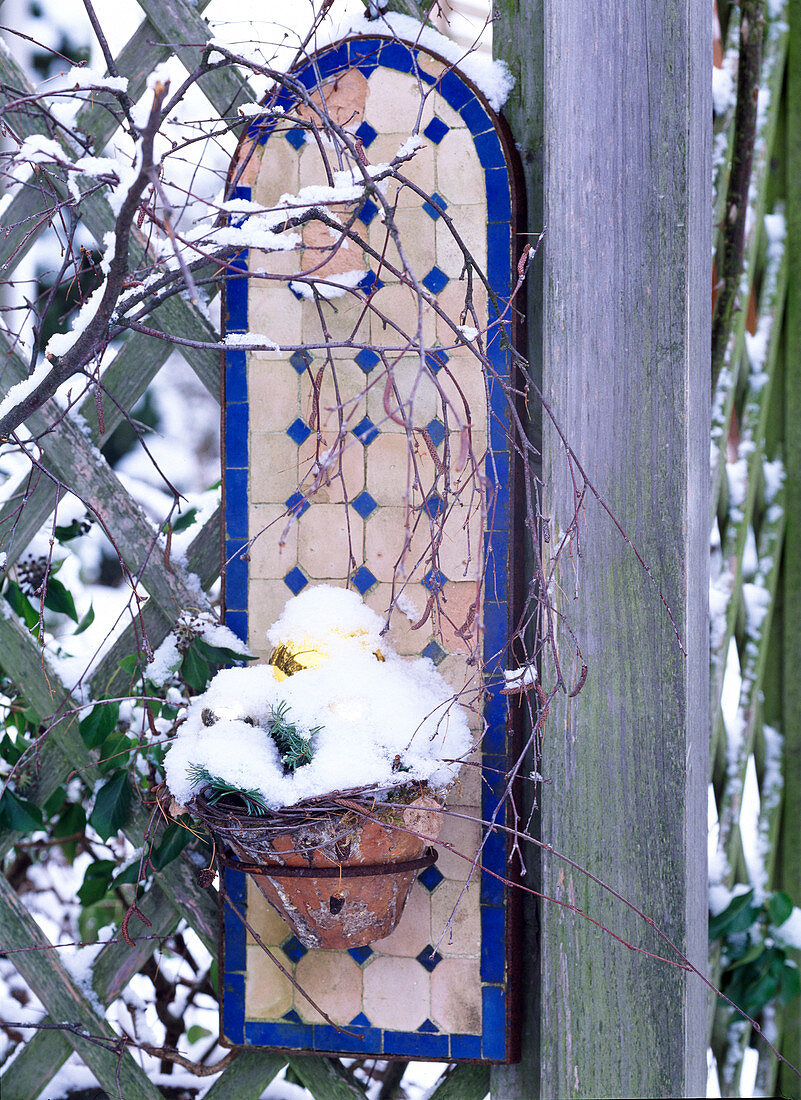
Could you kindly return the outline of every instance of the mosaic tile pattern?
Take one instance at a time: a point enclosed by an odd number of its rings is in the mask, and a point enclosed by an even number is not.
[[[421,616],[432,593],[448,611],[413,632],[411,618],[393,610],[390,637],[399,653],[427,656],[476,709],[472,726],[488,723],[480,754],[465,769],[450,798],[438,863],[418,876],[399,927],[388,938],[352,951],[308,951],[242,874],[226,873],[229,896],[276,958],[331,1019],[329,1023],[272,962],[232,910],[226,909],[223,1029],[228,1041],[290,1048],[424,1058],[502,1060],[507,1056],[509,900],[498,877],[506,871],[506,843],[496,832],[486,838],[482,872],[465,888],[466,875],[482,837],[476,817],[490,817],[504,789],[507,701],[491,684],[480,709],[468,651],[483,646],[484,671],[496,671],[508,631],[509,486],[508,417],[497,382],[487,382],[471,350],[429,304],[418,317],[418,299],[388,267],[400,261],[375,202],[369,199],[348,214],[382,264],[353,246],[332,250],[332,233],[318,223],[304,226],[300,249],[282,254],[241,253],[235,264],[252,277],[228,281],[226,332],[261,332],[280,345],[304,345],[285,352],[226,353],[226,621],[259,655],[267,656],[265,632],[290,596],[319,581],[353,586],[381,614],[390,607],[400,568],[409,602]],[[296,76],[315,95],[319,72],[331,116],[359,138],[372,165],[392,160],[418,120],[420,78],[428,90],[420,130],[426,143],[402,170],[411,186],[386,183],[407,259],[417,279],[456,323],[465,305],[464,260],[445,221],[451,221],[501,299],[510,292],[512,203],[504,151],[493,116],[482,100],[456,73],[424,51],[376,37],[345,42],[326,51]],[[308,130],[273,118],[252,124],[248,136],[257,147],[235,195],[271,207],[284,193],[326,183],[320,153]],[[491,531],[486,532],[475,502],[459,496],[467,402],[471,415],[470,438],[493,494]],[[303,273],[331,279],[363,270],[357,292],[320,304],[303,297]],[[479,283],[471,298],[482,327],[495,316]],[[499,377],[510,369],[494,334],[486,348]],[[444,523],[437,566],[425,555],[433,524]],[[424,347],[404,346],[397,331],[416,334],[419,323]],[[485,587],[478,617],[471,613],[483,570]],[[442,472],[446,466],[455,491],[443,495]],[[416,470],[410,467],[407,431],[415,441]],[[329,349],[321,346],[320,311],[327,326]],[[298,106],[285,94],[277,102],[289,113]],[[269,275],[300,276],[288,285]]]

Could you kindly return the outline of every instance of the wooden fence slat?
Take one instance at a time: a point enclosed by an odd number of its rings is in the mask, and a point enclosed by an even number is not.
[[[483,1100],[490,1090],[490,1067],[485,1065],[476,1065],[464,1064],[456,1067],[435,1089],[430,1095],[429,1100]],[[493,1087],[493,1100],[512,1100],[507,1094],[496,1092]]]
[[[767,109],[757,118],[757,132],[748,200],[749,208],[742,286],[753,287],[766,205],[770,170],[770,152],[774,142],[780,113],[781,92],[785,69],[788,44],[787,26],[782,11],[770,18],[765,39],[760,83],[769,97]],[[723,375],[727,366],[732,375],[728,380],[719,378],[713,405],[713,442],[718,445],[712,449],[710,512],[710,526],[715,518],[725,470],[725,451],[727,435],[736,388],[736,378],[744,351],[744,339],[747,311],[743,302],[743,308],[736,312],[727,347]],[[719,408],[721,395],[724,399],[723,408]]]
[[[212,36],[207,22],[200,16],[196,7],[185,0],[138,0],[140,6],[161,36],[162,40],[174,49],[180,44],[181,61],[190,72],[200,63],[203,50],[198,44],[208,42]],[[248,84],[232,66],[208,73],[200,78],[199,86],[222,117],[231,116],[236,119],[236,108],[240,105],[254,100],[254,95]]]
[[[319,1056],[309,1056],[289,1055],[286,1060],[316,1100],[365,1100],[366,1094],[362,1088],[346,1078],[337,1060]]]
[[[118,1039],[105,1021],[91,1008],[87,999],[57,957],[50,950],[36,950],[47,943],[41,931],[5,878],[0,875],[0,940],[5,948],[33,948],[33,950],[18,952],[11,957],[16,968],[55,1020],[78,1024],[88,1035]],[[149,1080],[127,1051],[115,1052],[104,1048],[78,1035],[65,1031],[63,1035],[80,1056],[112,1098],[118,1096],[117,1079],[124,1100],[163,1100],[160,1092]]]
[[[266,1050],[244,1049],[205,1094],[204,1100],[258,1100],[263,1091],[284,1067],[287,1063],[286,1056]]]
[[[39,436],[47,468],[66,487],[75,487],[91,505],[106,531],[111,533],[131,574],[145,585],[151,597],[175,618],[184,607],[204,606],[205,598],[187,579],[184,570],[178,562],[164,560],[163,545],[155,528],[71,417],[64,415],[54,400],[50,399],[28,419],[27,424],[32,433]],[[25,365],[17,354],[9,350],[6,354],[5,369],[6,379],[15,381],[25,377]]]
[[[35,1033],[32,1039],[28,1041],[0,1080],[0,1094],[10,1100],[27,1100],[38,1095],[72,1051],[72,1047],[61,1031],[42,1030]],[[158,939],[137,939],[133,948],[123,942],[109,943],[102,948],[92,967],[92,985],[100,1001],[106,1006],[120,996],[124,988],[158,946]],[[140,907],[153,924],[146,930],[149,937],[167,936],[179,921],[179,916],[156,884],[140,903]],[[53,1022],[49,1017],[45,1022]]]
[[[554,699],[543,744],[542,839],[597,875],[656,920],[698,967],[706,966],[706,831],[708,720],[707,604],[709,415],[710,90],[711,12],[707,0],[619,3],[607,0],[585,7],[559,0],[545,7],[545,100],[546,244],[543,381],[546,399],[585,469],[654,572],[678,625],[688,656],[681,654],[665,610],[628,546],[588,494],[577,516],[582,550],[563,557],[552,598],[576,634],[590,673],[578,697]],[[543,904],[541,944],[540,1095],[554,1097],[700,1095],[705,1087],[705,991],[698,979],[627,951],[572,913]],[[659,951],[643,923],[558,859],[543,857],[542,890],[564,902],[575,903],[630,942]],[[571,471],[558,439],[546,424],[543,450],[552,554],[576,514]],[[565,676],[576,679],[581,669],[566,634],[559,652]],[[548,689],[554,684],[553,668],[545,657]]]
[[[783,770],[788,784],[793,786],[792,797],[785,797],[782,814],[780,864],[777,884],[794,898],[796,905],[801,904],[801,803],[798,790],[801,774],[801,678],[798,671],[798,657],[801,634],[801,0],[789,0],[790,50],[787,78],[786,196],[787,240],[789,272],[784,367],[783,407],[786,527],[782,601],[783,617],[782,731],[784,738]],[[797,1008],[785,1015],[783,1054],[796,1066],[801,1066],[801,1013]],[[778,1074],[778,1088],[782,1094],[790,1096],[798,1092],[798,1079],[782,1064]],[[795,962],[801,966],[801,952],[793,952]]]
[[[160,323],[154,324],[154,329],[164,325],[164,330],[178,336],[204,341],[215,341],[219,338],[200,309],[179,295],[173,295],[159,310]],[[106,198],[96,193],[85,198],[82,204],[82,221],[98,242],[102,241],[105,234],[113,230],[116,220]],[[181,353],[212,393],[219,389],[220,354],[211,350],[184,347]],[[0,74],[5,74],[12,87],[18,87],[27,94],[33,90],[25,74],[4,46],[0,43]],[[5,123],[22,137],[34,134],[49,136],[48,130],[40,116],[31,113],[22,116],[14,115],[14,126],[5,116]],[[131,264],[135,267],[141,266],[148,253],[147,242],[141,231],[134,227],[131,234]],[[60,199],[70,201],[70,196],[63,182],[48,174],[49,183],[53,191]],[[82,154],[76,145],[59,132],[59,140],[69,158],[74,160]],[[10,100],[10,95],[0,87],[0,108]],[[46,173],[47,169],[42,165],[39,170]]]

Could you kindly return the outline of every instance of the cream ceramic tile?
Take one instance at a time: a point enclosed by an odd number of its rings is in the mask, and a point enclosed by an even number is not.
[[[252,433],[263,433],[286,429],[300,413],[297,376],[291,365],[284,359],[265,361],[250,355],[248,359],[248,379],[249,425]]]
[[[428,143],[415,151],[413,157],[398,167],[398,175],[406,178],[429,196],[435,189],[435,153],[433,147]],[[401,146],[409,136],[410,132],[405,134],[380,134],[371,144],[367,152],[372,164],[381,164],[390,163],[396,156]],[[413,188],[402,184],[396,179],[387,179],[380,183],[383,192],[390,206],[397,204],[398,209],[410,207],[419,208],[424,200]]]
[[[267,252],[253,249],[249,251],[248,261],[252,287],[266,287],[281,285],[281,281],[287,277],[299,273],[301,268],[301,253],[299,248],[286,249],[288,250]]]
[[[463,653],[468,651],[469,643],[456,632],[475,618],[475,611],[471,612],[478,598],[478,589],[476,583],[449,579],[444,591],[444,598],[440,604],[440,617],[437,625],[441,632],[441,643],[448,653]]]
[[[394,223],[400,237],[403,256],[408,267],[417,279],[421,281],[431,268],[435,260],[436,240],[436,223],[422,213],[422,198],[416,207],[398,209],[394,215]],[[400,270],[408,270],[403,267],[401,257],[393,240],[386,251],[387,259]]]
[[[421,882],[415,882],[406,904],[400,923],[391,935],[375,943],[374,950],[385,955],[414,957],[430,942],[431,932],[431,913],[430,896]]]
[[[438,266],[447,274],[454,278],[460,278],[467,262],[471,260],[482,271],[486,271],[486,214],[481,206],[450,206],[447,212],[451,216],[459,241],[454,237],[454,233],[441,217],[436,223],[436,253]]]
[[[250,536],[253,541],[250,548],[250,574],[253,579],[283,577],[298,561],[298,524],[289,522],[285,507],[281,504],[251,505],[249,516],[251,525]]]
[[[411,480],[413,475],[405,436],[382,432],[370,445],[367,466],[367,489],[379,505],[404,505],[404,498],[411,499]]]
[[[378,67],[369,78],[369,93],[366,104],[364,118],[381,134],[401,134],[399,144],[409,136],[417,120],[419,108],[418,80],[409,74]],[[370,152],[373,157],[371,144]]]
[[[250,331],[264,335],[282,347],[287,345],[294,346],[302,343],[301,311],[293,307],[295,300],[287,286],[266,286],[258,284],[250,287],[248,311],[248,323]]]
[[[481,839],[481,825],[479,820],[468,820],[462,816],[462,810],[454,810],[453,814],[445,813],[443,827],[437,845],[439,856],[437,867],[447,879],[464,879],[469,872]]]
[[[365,475],[365,451],[363,445],[349,432],[342,438],[327,432],[319,443],[314,434],[299,448],[299,467],[302,486],[305,492],[312,493],[315,503],[340,503],[346,498],[351,501],[363,490]]]
[[[318,388],[316,405],[320,429],[326,436],[333,431],[335,437],[340,424],[357,424],[367,412],[367,401],[365,390],[370,385],[371,377],[364,372],[353,359],[354,352],[349,352],[351,357],[311,363],[311,373],[315,376],[313,381],[306,372],[300,379],[301,405],[306,423],[316,428],[315,411],[315,389]]]
[[[395,576],[400,581],[409,580],[418,584],[431,565],[425,561],[430,555],[430,534],[425,520],[416,523],[418,516],[402,507],[385,506],[378,509],[366,520],[365,543],[365,559],[379,581],[391,582]],[[405,527],[407,519],[410,525],[407,533]]]
[[[371,299],[370,323],[373,342],[402,351],[418,346],[421,337],[425,347],[433,346],[435,340],[437,317],[436,310],[409,286],[390,284],[379,289]],[[417,303],[422,302],[422,318]],[[391,320],[391,324],[385,324],[385,319]],[[426,275],[429,267],[421,274]]]
[[[470,288],[466,277],[462,279],[452,279],[440,293],[438,299],[440,310],[436,324],[436,336],[437,342],[448,348],[448,354],[459,354],[475,356],[456,329],[457,325],[465,324],[480,330],[484,347],[486,343],[487,311],[487,293],[479,279],[474,278]],[[475,311],[475,319],[471,309]]]
[[[441,390],[458,420],[454,425],[467,423],[467,410],[469,410],[472,429],[472,449],[477,455],[486,449],[487,409],[486,380],[479,360],[471,353],[449,353],[449,360],[445,367],[438,372],[437,380]]]
[[[484,170],[476,153],[473,138],[467,130],[452,130],[443,137],[437,148],[436,165],[436,190],[451,204],[469,205],[478,204],[486,208],[486,200]]]
[[[432,919],[432,944],[438,944],[437,949],[443,957],[460,956],[475,956],[480,953],[481,931],[479,897],[481,893],[477,874],[462,895],[463,881],[444,880],[431,895]]]
[[[442,414],[438,384],[427,367],[421,364],[419,356],[408,355],[392,362],[383,379],[382,385],[375,387],[368,400],[368,410],[374,422],[383,421],[381,430],[405,433],[408,425],[414,427],[423,427]]]
[[[247,876],[247,910],[248,922],[264,943],[268,946],[277,946],[284,942],[292,933],[290,926],[266,900],[252,878]],[[248,946],[255,945],[256,941],[248,930],[247,937]]]
[[[457,1034],[480,1034],[482,1029],[482,995],[479,959],[445,958],[434,970],[431,980],[431,1019],[445,1031]]]
[[[476,750],[465,762],[462,766],[456,781],[449,795],[448,804],[453,808],[459,808],[478,815],[480,811],[482,786],[480,750]]]
[[[371,960],[365,965],[364,974],[363,1010],[369,1019],[380,1026],[400,1030],[415,1030],[430,1016],[430,975],[416,959],[382,956]]]
[[[260,656],[267,656],[272,650],[265,637],[265,633],[279,617],[287,600],[292,594],[280,577],[273,580],[251,579],[249,583],[248,607],[249,613],[249,629],[248,644],[252,650]]]
[[[278,1018],[291,1009],[293,1002],[293,987],[288,977],[280,971],[268,954],[258,945],[247,946],[247,977],[245,993],[245,1011],[248,1018],[270,1020]],[[272,952],[282,965],[291,971],[291,963],[279,948],[271,948]]]
[[[317,304],[309,300],[303,302],[300,310],[304,343],[313,347],[312,354],[317,358],[321,357],[323,351],[315,349],[314,345],[340,344],[344,343],[369,344],[369,310],[360,292],[348,293],[342,297]]]
[[[412,630],[412,620],[396,605],[391,614],[390,627],[388,638],[392,646],[399,654],[419,656],[422,651],[431,639],[430,624],[426,624],[417,631]],[[399,597],[405,608],[414,608],[415,622],[422,618],[428,593],[418,584],[408,584]],[[381,583],[373,588],[366,598],[367,605],[385,618],[393,597],[391,584]],[[400,595],[400,586],[396,586],[396,595]]]
[[[333,579],[344,579],[361,562],[362,540],[362,519],[354,512],[350,512],[340,505],[315,503],[300,518],[298,526],[298,561],[302,569],[314,580]]]
[[[274,132],[263,147],[260,172],[253,197],[253,201],[263,204],[269,208],[274,206],[284,193],[295,194],[299,186],[299,158],[297,152],[281,133]]]
[[[250,446],[250,497],[253,504],[283,502],[298,489],[298,447],[285,432],[271,432],[269,433],[251,433]]]
[[[452,580],[461,581],[468,579],[476,579],[483,570],[483,546],[481,516],[477,500],[472,508],[462,504],[458,501],[451,501],[445,518],[439,550],[440,569]]]
[[[295,977],[298,984],[336,1024],[346,1024],[360,1012],[362,996],[362,972],[360,967],[346,952],[317,950],[309,952],[300,959],[295,970]],[[312,1023],[326,1023],[320,1012],[296,989],[293,1006],[303,1020]]]

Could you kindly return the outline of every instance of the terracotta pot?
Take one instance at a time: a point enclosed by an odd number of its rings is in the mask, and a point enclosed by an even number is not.
[[[242,816],[222,827],[220,821],[206,822],[236,858],[223,856],[224,864],[248,872],[264,896],[293,928],[299,940],[308,948],[351,948],[364,946],[390,935],[398,924],[417,872],[436,861],[437,853],[426,845],[440,833],[443,821],[438,802],[425,796],[387,811],[371,812],[368,804],[340,799],[336,809],[309,813],[296,824],[297,812],[286,813],[289,821],[283,832],[279,832],[280,813],[269,820]]]

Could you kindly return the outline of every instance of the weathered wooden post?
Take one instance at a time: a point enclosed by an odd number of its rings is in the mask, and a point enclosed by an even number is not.
[[[547,726],[541,770],[550,782],[542,794],[542,837],[646,912],[700,969],[706,961],[707,607],[706,537],[709,409],[710,105],[711,11],[705,0],[689,3],[605,2],[587,7],[556,0],[548,6],[504,4],[495,47],[510,61],[524,88],[534,87],[542,23],[544,248],[543,383],[546,398],[589,479],[630,535],[672,610],[686,655],[682,653],[668,615],[637,557],[588,490],[577,516],[580,544],[563,557],[551,598],[578,637],[590,671],[585,688],[574,700],[560,695]],[[544,902],[541,911],[541,987],[527,993],[528,1047],[522,1066],[494,1070],[494,1095],[511,1097],[672,1096],[701,1094],[704,1087],[704,988],[699,978],[629,950],[581,918]],[[548,856],[542,862],[542,890],[577,905],[629,942],[667,957],[672,953],[639,918],[562,860]],[[546,418],[543,450],[553,553],[575,514],[574,486],[564,448]],[[537,92],[510,112],[532,187],[538,172]],[[567,673],[578,667],[565,634],[559,652]]]

